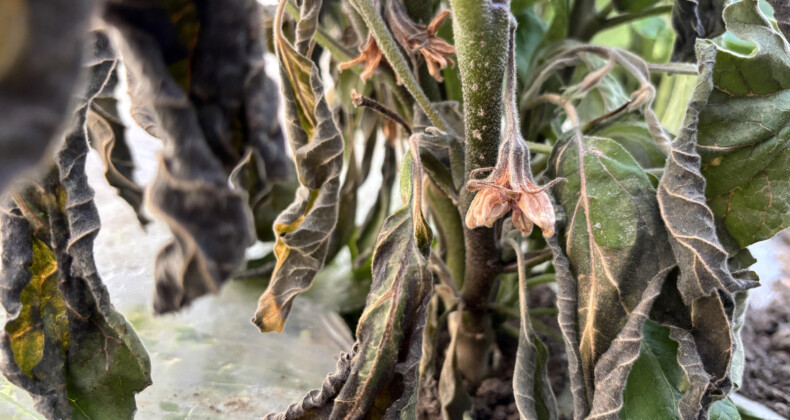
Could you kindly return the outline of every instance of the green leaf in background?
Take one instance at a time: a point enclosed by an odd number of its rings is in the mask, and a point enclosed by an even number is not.
[[[591,130],[589,134],[597,136],[609,138],[620,144],[624,149],[628,151],[644,170],[659,168],[663,168],[665,164],[666,158],[665,154],[660,149],[651,135],[645,122],[630,116],[625,116],[605,123]]]
[[[94,4],[94,0],[82,0],[53,4],[39,0],[7,0],[0,4],[0,97],[0,113],[3,117],[3,123],[0,129],[0,193],[5,192],[7,186],[14,178],[38,164],[51,150],[48,146],[59,136],[73,109],[72,98],[82,86],[80,79],[85,42],[84,38],[87,31]]]
[[[706,195],[710,206],[717,218],[741,247],[769,238],[790,225],[790,187],[786,181],[790,176],[790,48],[787,41],[761,13],[756,0],[744,0],[731,5],[724,11],[728,30],[743,39],[753,42],[758,47],[750,56],[743,56],[720,49],[716,55],[716,64],[713,74],[713,88],[706,107],[700,113],[698,148],[702,161],[702,173],[707,181]]]
[[[318,68],[306,55],[312,44],[301,42],[298,50],[286,39],[282,29],[282,19],[286,0],[282,0],[277,11],[275,26],[275,44],[280,67],[288,137],[294,153],[300,186],[294,201],[275,221],[274,228],[277,238],[274,248],[277,264],[268,287],[260,299],[253,321],[262,331],[282,331],[294,297],[309,288],[316,273],[323,267],[332,233],[338,220],[340,177],[343,161],[343,140],[326,100]],[[315,27],[315,23],[306,22],[306,16],[317,20],[318,14],[312,12],[312,8],[320,9],[322,1],[304,2],[298,28]],[[310,31],[296,29],[300,39],[304,39]]]
[[[605,379],[611,375],[622,374],[614,371],[625,368],[625,375],[639,348],[625,345],[613,345],[622,334],[621,341],[640,334],[642,324],[669,270],[674,263],[662,224],[652,182],[632,156],[616,142],[608,138],[587,137],[580,143],[567,136],[556,145],[549,164],[549,177],[564,177],[568,181],[553,189],[567,216],[567,226],[561,234],[570,263],[570,270],[578,280],[577,309],[580,353],[587,400],[594,403],[594,414],[601,414],[597,410],[615,409],[625,382]]]

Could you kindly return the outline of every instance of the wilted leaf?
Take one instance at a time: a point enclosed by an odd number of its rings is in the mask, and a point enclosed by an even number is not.
[[[88,25],[94,4],[94,0],[79,0],[53,4],[38,0],[7,0],[0,5],[0,98],[0,113],[2,120],[0,127],[0,193],[4,192],[9,183],[18,175],[34,166],[53,150],[49,147],[53,140],[61,134],[73,108],[72,97],[83,86],[79,82]]]
[[[274,229],[278,237],[274,248],[278,262],[267,289],[261,297],[253,321],[262,331],[282,331],[293,299],[310,286],[317,271],[322,268],[327,254],[330,238],[337,222],[339,205],[340,175],[343,158],[343,140],[327,104],[317,66],[306,56],[308,44],[300,44],[300,50],[295,49],[282,33],[282,15],[286,0],[282,0],[279,8],[275,25],[275,41],[280,67],[288,136],[294,153],[300,184],[295,201],[275,220]],[[317,19],[316,15],[302,8],[302,13]],[[302,19],[297,26],[314,25]],[[314,8],[321,8],[321,0],[310,5]]]
[[[93,101],[87,115],[87,127],[91,146],[99,153],[105,165],[105,177],[109,184],[117,190],[118,195],[133,208],[141,225],[145,225],[150,221],[142,214],[143,196],[143,188],[134,182],[133,175],[135,164],[126,140],[125,127],[119,115],[118,104],[114,91],[117,87],[118,79],[117,68],[111,74],[109,79],[102,90]],[[105,34],[100,33],[107,43],[110,43]]]
[[[745,289],[749,285],[732,276],[727,264],[728,254],[718,239],[713,213],[707,204],[704,194],[706,182],[700,171],[701,160],[696,150],[700,112],[704,109],[713,86],[713,68],[715,61],[715,47],[709,44],[700,43],[700,74],[696,91],[689,104],[684,123],[677,137],[671,144],[671,152],[662,178],[659,184],[657,196],[663,219],[670,234],[669,240],[681,271],[678,287],[684,302],[689,305],[697,299],[710,295],[719,289],[734,292]],[[700,129],[700,137],[704,135]]]
[[[4,293],[1,301],[9,314],[2,345],[7,355],[2,371],[11,381],[32,393],[37,402],[37,409],[50,418],[98,418],[131,419],[136,409],[134,395],[150,384],[150,362],[143,346],[130,324],[112,307],[109,295],[98,274],[93,258],[93,241],[99,231],[100,223],[85,171],[85,160],[88,150],[85,122],[91,99],[102,90],[116,62],[98,37],[96,54],[91,62],[91,78],[71,126],[71,130],[56,157],[57,169],[50,172],[43,186],[28,189],[26,193],[40,196],[28,198],[16,194],[18,203],[38,226],[35,232],[49,231],[46,237],[52,240],[51,248],[36,236],[26,220],[18,216],[17,210],[4,214],[2,236]],[[45,204],[46,218],[28,212],[27,201]]]
[[[599,391],[597,385],[616,369],[624,369],[626,375],[632,359],[627,356],[635,352],[624,343],[613,348],[612,344],[622,334],[621,342],[638,335],[645,316],[669,268],[674,265],[651,180],[628,152],[612,139],[587,137],[580,143],[567,135],[555,148],[549,166],[550,178],[563,177],[568,181],[554,188],[555,195],[564,208],[568,219],[567,226],[562,234],[572,273],[578,281],[577,306],[580,355],[588,402],[597,402],[602,398],[614,403],[622,389],[609,385]],[[583,144],[584,150],[579,151],[577,143]],[[611,354],[602,360],[610,349]]]
[[[337,398],[331,418],[361,418],[367,416],[378,418],[399,418],[410,414],[401,412],[409,405],[414,410],[409,401],[418,389],[418,368],[422,353],[422,337],[426,319],[426,308],[433,289],[433,278],[426,265],[432,234],[421,214],[421,174],[419,162],[412,159],[415,152],[404,160],[401,179],[401,194],[403,206],[387,219],[379,236],[373,258],[373,281],[365,309],[359,321],[356,334],[358,350],[353,359],[350,376]]]
[[[438,385],[438,395],[441,405],[443,419],[447,420],[451,420],[463,417],[463,414],[472,408],[472,402],[470,397],[467,392],[459,371],[456,351],[458,343],[457,338],[460,330],[461,312],[455,311],[449,314],[447,321],[448,330],[450,335],[450,342],[447,347],[445,353],[445,357],[440,374],[440,379]]]
[[[327,376],[320,390],[314,390],[309,392],[301,402],[290,405],[283,413],[271,413],[263,418],[267,420],[322,420],[327,419],[330,415],[334,406],[335,398],[340,390],[347,380],[351,369],[351,362],[353,354],[341,353],[338,360],[336,371]]]
[[[513,376],[513,391],[516,405],[522,418],[527,420],[548,419],[554,420],[558,418],[556,400],[550,384],[548,373],[548,352],[546,347],[534,331],[531,323],[527,301],[529,294],[526,284],[526,275],[523,260],[523,254],[518,243],[511,238],[505,241],[513,248],[516,253],[518,264],[518,285],[520,323],[518,345]]]
[[[577,296],[579,285],[571,273],[570,264],[567,257],[558,242],[556,234],[546,240],[552,252],[552,264],[555,270],[558,289],[557,295],[558,321],[562,334],[568,361],[568,370],[570,378],[570,385],[573,396],[574,419],[578,420],[583,419],[588,411],[588,405],[585,387],[585,383],[579,346],[579,339],[577,327],[577,311],[578,307]],[[561,226],[557,226],[557,230],[561,231]]]
[[[672,16],[672,23],[676,36],[671,61],[694,61],[695,57],[694,52],[696,40],[700,38],[713,38],[725,32],[724,22],[722,18],[722,12],[729,0],[675,0]]]
[[[276,95],[264,75],[258,4],[253,0],[228,3],[217,0],[202,2],[187,0],[163,3],[114,0],[107,3],[104,18],[121,31],[121,45],[128,74],[133,116],[150,132],[163,140],[165,145],[157,174],[148,189],[153,213],[167,221],[177,239],[167,244],[157,257],[155,310],[160,313],[177,310],[205,293],[216,292],[243,260],[245,250],[254,240],[253,219],[244,193],[228,187],[228,175],[239,163],[248,147],[256,150],[263,161],[268,183],[288,178],[290,167],[276,121]]]
[[[715,55],[715,66],[712,76],[713,87],[706,106],[700,111],[698,149],[702,159],[702,174],[707,180],[706,196],[713,213],[742,248],[770,237],[790,225],[790,188],[786,182],[790,177],[790,61],[790,47],[784,38],[761,13],[756,0],[747,0],[731,4],[724,13],[728,29],[740,38],[753,42],[758,47],[750,56],[743,56],[720,49]]]
[[[780,30],[786,39],[790,39],[790,3],[782,0],[768,0],[768,2],[774,10],[774,17]]]

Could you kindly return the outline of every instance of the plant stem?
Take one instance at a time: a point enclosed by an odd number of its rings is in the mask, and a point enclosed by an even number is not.
[[[530,151],[535,153],[552,154],[553,146],[542,143],[538,143],[526,141],[527,146],[529,147]]]
[[[451,0],[453,15],[453,29],[459,69],[462,84],[466,140],[465,174],[467,179],[472,170],[485,167],[492,167],[496,164],[500,139],[503,107],[503,85],[507,54],[507,43],[510,21],[509,0]],[[464,229],[464,237],[466,248],[466,264],[465,277],[462,289],[462,314],[456,351],[459,369],[473,387],[477,386],[487,374],[488,368],[487,362],[493,335],[487,309],[488,299],[501,268],[493,228]],[[460,213],[463,219],[475,194],[464,188],[461,195]]]
[[[528,279],[526,281],[527,288],[530,289],[542,284],[551,283],[556,281],[555,274],[553,273],[542,274]]]
[[[448,131],[447,126],[426,95],[419,86],[415,77],[380,14],[374,7],[370,0],[350,0],[351,4],[360,14],[367,25],[379,48],[392,68],[434,126],[443,131]]]
[[[606,20],[596,27],[597,32],[615,27],[616,26],[636,20],[642,19],[648,17],[669,13],[672,11],[673,5],[660,5],[652,8],[646,9],[638,12],[621,14]]]
[[[682,63],[668,63],[664,64],[658,63],[647,63],[648,70],[653,73],[681,74],[688,75],[698,75],[698,70],[696,64]]]

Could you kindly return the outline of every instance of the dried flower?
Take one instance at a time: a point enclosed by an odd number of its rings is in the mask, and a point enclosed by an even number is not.
[[[501,144],[497,163],[494,168],[483,168],[472,171],[467,186],[468,191],[478,191],[466,215],[465,223],[469,229],[484,225],[491,227],[495,221],[504,216],[509,210],[513,211],[512,218],[514,225],[524,235],[530,234],[534,225],[540,227],[545,238],[554,236],[555,213],[547,191],[554,184],[565,179],[556,179],[541,187],[536,185],[531,173],[529,148],[520,133],[515,91],[516,81],[515,58],[515,27],[511,26],[509,41],[508,67],[506,77],[505,125],[504,138]],[[484,179],[474,179],[478,172],[492,170],[491,174]]]
[[[455,47],[436,35],[436,33],[451,12],[445,9],[436,15],[427,27],[414,23],[407,14],[405,7],[400,0],[390,0],[387,4],[386,16],[390,27],[397,42],[411,54],[421,53],[425,60],[430,74],[438,81],[443,81],[441,71],[449,65],[454,66],[454,62],[449,56],[455,54]]]
[[[475,228],[483,225],[491,227],[495,221],[504,216],[509,210],[513,210],[512,218],[515,227],[525,235],[531,233],[534,224],[540,227],[545,237],[554,235],[555,216],[553,206],[546,190],[562,179],[557,179],[542,187],[536,185],[530,172],[529,149],[520,135],[509,136],[503,141],[496,167],[473,171],[472,177],[477,173],[492,169],[491,174],[484,179],[470,179],[467,184],[467,190],[478,191],[467,213],[465,221],[468,228]]]
[[[337,68],[342,71],[360,63],[365,63],[365,67],[360,77],[363,82],[372,76],[382,60],[383,56],[372,35],[369,34],[367,40],[360,48],[360,55],[354,59],[346,62],[340,63]]]

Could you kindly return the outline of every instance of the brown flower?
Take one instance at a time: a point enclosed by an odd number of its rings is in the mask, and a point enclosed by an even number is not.
[[[367,40],[360,48],[360,55],[354,59],[346,62],[340,63],[337,68],[342,71],[360,63],[365,63],[365,67],[360,77],[363,82],[372,76],[382,60],[382,53],[378,47],[375,40],[372,35],[369,34]]]
[[[495,221],[504,216],[509,210],[513,210],[512,218],[515,227],[525,235],[530,234],[534,225],[540,227],[545,238],[554,235],[555,216],[553,206],[546,190],[563,179],[557,179],[542,187],[536,185],[530,172],[529,157],[529,150],[521,137],[518,135],[509,137],[502,143],[496,167],[481,169],[472,172],[471,177],[482,171],[493,169],[490,175],[483,179],[470,179],[467,184],[467,190],[478,191],[466,215],[465,224],[471,229],[484,225],[491,227]]]
[[[427,27],[414,23],[408,15],[404,5],[400,0],[390,0],[387,4],[387,20],[395,38],[399,44],[411,54],[421,53],[425,60],[430,74],[438,81],[443,81],[441,71],[449,65],[454,66],[454,62],[449,56],[455,54],[455,47],[436,35],[436,33],[451,12],[446,9],[438,13],[432,20]]]

